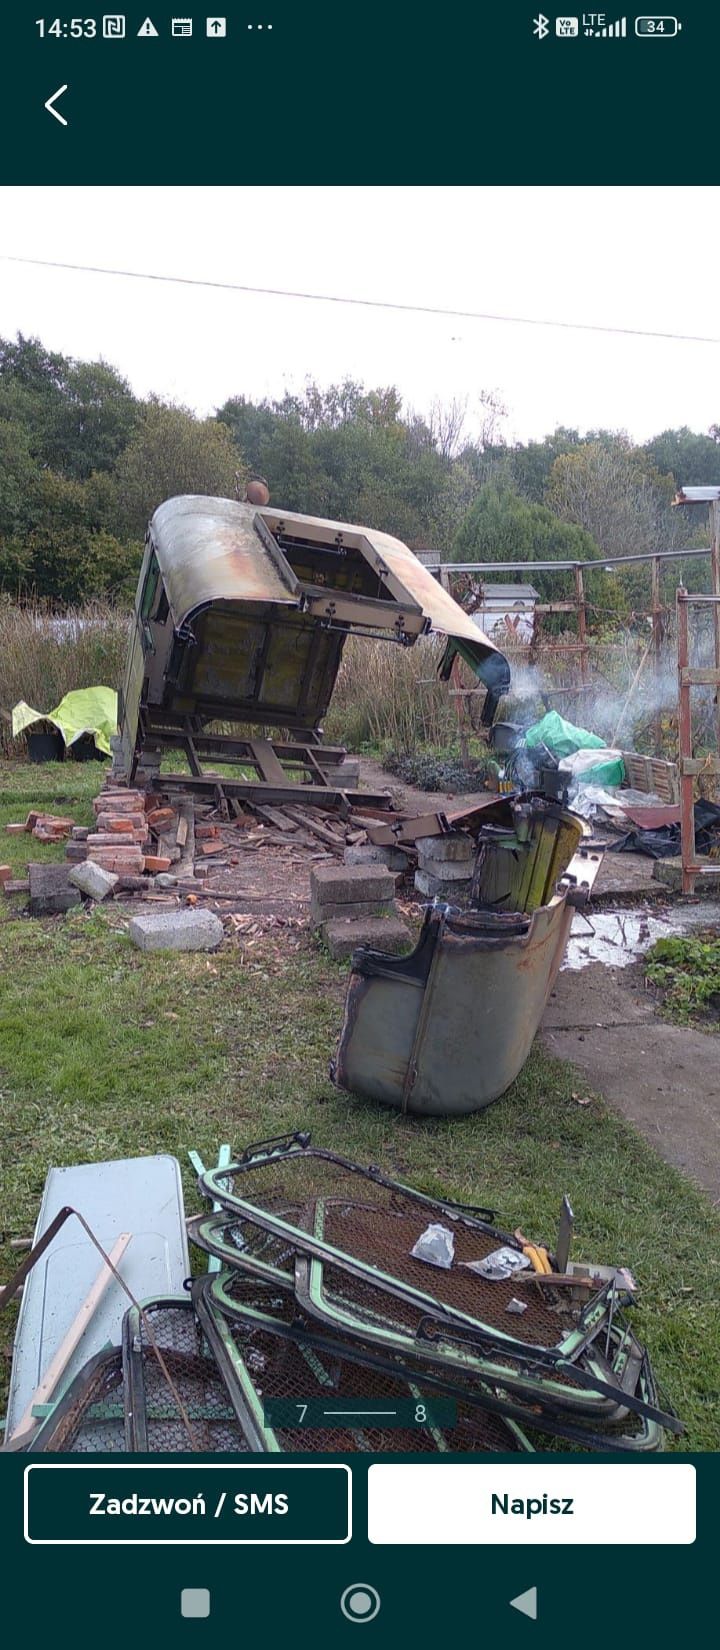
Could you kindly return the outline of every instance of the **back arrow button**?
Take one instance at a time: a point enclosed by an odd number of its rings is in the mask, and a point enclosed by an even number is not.
[[[56,102],[68,89],[67,84],[64,84],[53,93],[44,104],[45,109],[60,123],[64,126],[68,126],[68,121],[54,106]]]

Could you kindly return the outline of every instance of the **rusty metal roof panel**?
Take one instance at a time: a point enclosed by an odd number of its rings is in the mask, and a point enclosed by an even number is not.
[[[289,567],[286,581],[281,572],[281,558],[276,562],[254,527],[255,507],[230,500],[199,495],[170,498],[155,511],[151,523],[151,533],[172,614],[176,624],[181,625],[189,614],[214,601],[234,601],[299,605]]]
[[[365,541],[377,564],[383,564],[403,587],[409,600],[421,608],[431,630],[471,644],[473,651],[482,655],[500,652],[403,542],[378,530],[359,525],[330,521],[296,512],[280,512],[273,506],[264,511],[248,504],[199,494],[169,499],[156,510],[151,522],[151,531],[170,606],[176,624],[180,624],[195,610],[214,601],[234,601],[299,605],[297,583],[279,548],[276,557],[268,546],[269,534],[256,524],[256,518],[281,519],[286,528],[301,527],[306,533],[354,535]]]

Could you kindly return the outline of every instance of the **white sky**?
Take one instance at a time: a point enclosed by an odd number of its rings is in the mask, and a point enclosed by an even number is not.
[[[0,190],[0,253],[184,276],[501,313],[720,336],[718,189],[391,188],[381,189],[5,188]],[[259,398],[301,388],[308,375],[324,385],[349,375],[374,385],[396,383],[407,405],[425,413],[434,399],[467,398],[471,414],[481,390],[497,390],[509,411],[503,432],[508,439],[540,438],[556,426],[625,428],[637,441],[684,423],[701,432],[720,419],[719,346],[410,315],[33,268],[0,262],[0,333],[38,334],[49,348],[82,358],[103,357],[121,370],[141,396],[152,390],[207,414],[234,393]]]

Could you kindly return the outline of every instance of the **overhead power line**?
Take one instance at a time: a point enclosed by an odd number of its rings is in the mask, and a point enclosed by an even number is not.
[[[625,336],[718,345],[720,337],[627,327],[518,315],[510,315],[421,304],[417,304],[289,289],[281,289],[230,282],[80,264],[7,255],[1,255],[3,261],[41,268],[55,269],[121,278],[272,297],[464,320]]]

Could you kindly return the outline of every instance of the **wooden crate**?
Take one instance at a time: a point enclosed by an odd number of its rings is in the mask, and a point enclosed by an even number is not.
[[[658,795],[664,802],[671,804],[679,801],[679,774],[678,765],[674,762],[646,756],[633,752],[622,752],[628,786],[637,790]]]

